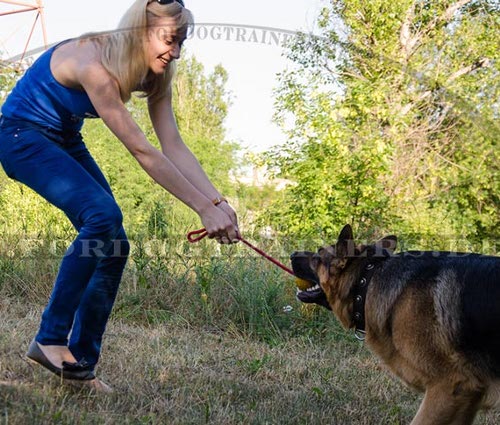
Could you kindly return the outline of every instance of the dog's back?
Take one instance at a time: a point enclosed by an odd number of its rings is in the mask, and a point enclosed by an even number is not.
[[[462,286],[462,311],[461,322],[462,332],[460,336],[461,348],[473,362],[484,362],[484,366],[493,372],[496,377],[500,378],[500,258],[494,257],[471,256],[470,258],[466,257],[457,264],[458,270],[458,279]]]
[[[432,291],[437,319],[446,328],[456,349],[461,352],[475,365],[480,369],[487,372],[492,378],[500,378],[500,257],[486,256],[475,254],[464,254],[448,252],[408,252],[398,253],[386,261],[379,281],[380,289],[388,295],[391,291],[394,298],[394,285],[400,286],[398,293],[409,287]]]

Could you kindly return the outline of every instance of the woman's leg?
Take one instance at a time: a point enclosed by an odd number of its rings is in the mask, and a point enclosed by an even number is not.
[[[76,313],[75,320],[71,334],[69,348],[77,360],[85,359],[90,365],[95,366],[99,358],[103,334],[116,297],[123,270],[125,266],[129,250],[129,246],[124,232],[117,235],[116,242],[112,248],[100,261],[83,295]],[[116,246],[119,254],[113,252]]]
[[[126,234],[122,227],[107,252],[104,252],[81,299],[76,315],[70,338],[69,348],[77,360],[84,358],[90,365],[95,365],[99,357],[103,334],[117,294],[123,271],[126,264],[130,249]],[[112,195],[110,186],[96,163],[82,141],[76,141],[64,148],[96,181],[103,188]],[[81,228],[81,224],[69,217],[77,229]]]
[[[68,335],[72,327],[76,312],[99,263],[112,246],[116,237],[122,235],[122,214],[113,197],[73,158],[59,146],[35,129],[21,125],[16,130],[2,131],[0,138],[0,159],[8,175],[30,187],[50,202],[80,223],[79,234],[68,249],[62,261],[49,302],[43,314],[39,332],[35,340],[43,345],[57,345],[66,346],[68,342]]]

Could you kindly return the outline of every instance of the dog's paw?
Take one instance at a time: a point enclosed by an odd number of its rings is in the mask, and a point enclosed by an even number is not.
[[[304,290],[297,289],[297,293],[296,296],[298,300],[304,303],[314,303],[331,310],[331,308],[327,300],[325,293],[319,284],[316,284],[315,286],[308,288]]]

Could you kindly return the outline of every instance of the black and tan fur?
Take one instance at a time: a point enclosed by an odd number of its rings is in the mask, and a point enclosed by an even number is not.
[[[371,245],[354,245],[351,227],[347,225],[342,231],[335,245],[320,249],[318,253],[296,252],[291,257],[293,269],[297,277],[320,283],[321,288],[314,291],[299,293],[298,298],[307,302],[316,302],[325,297],[332,311],[346,328],[355,328],[353,309],[355,289],[368,263],[374,263],[375,269],[367,290],[364,308],[366,343],[394,374],[410,386],[426,393],[412,424],[471,424],[479,408],[500,408],[500,257],[444,252],[407,252],[395,254],[396,237],[389,236]]]

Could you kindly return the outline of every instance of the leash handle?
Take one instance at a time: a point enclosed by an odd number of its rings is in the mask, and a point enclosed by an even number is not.
[[[268,260],[285,271],[293,276],[295,276],[294,272],[289,268],[284,265],[280,262],[272,257],[243,238],[238,234],[237,238],[243,243]],[[208,233],[205,228],[203,228],[198,230],[192,231],[187,234],[187,238],[190,243],[194,243],[199,241],[206,237]]]
[[[187,238],[190,243],[194,243],[199,241],[206,237],[208,233],[205,228],[201,228],[201,229],[189,232],[187,235]]]

